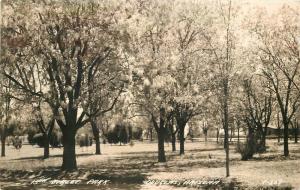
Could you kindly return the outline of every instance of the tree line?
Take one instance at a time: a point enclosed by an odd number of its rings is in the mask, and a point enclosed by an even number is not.
[[[67,0],[59,2],[50,0],[39,2],[31,1],[3,2],[1,29],[1,140],[6,138],[6,130],[12,110],[19,105],[29,105],[35,114],[35,119],[47,145],[55,123],[59,126],[63,139],[63,155],[62,170],[77,170],[75,147],[75,136],[79,129],[90,124],[96,143],[96,154],[100,154],[99,132],[102,126],[97,120],[108,117],[117,110],[126,118],[145,117],[150,122],[157,134],[158,150],[158,162],[166,162],[164,144],[167,133],[171,133],[173,143],[178,132],[180,147],[179,153],[184,154],[185,137],[184,133],[187,123],[198,118],[210,117],[214,125],[224,129],[224,148],[226,155],[226,176],[229,176],[229,129],[233,119],[248,130],[246,143],[240,147],[248,158],[254,154],[254,144],[265,149],[266,143],[266,130],[277,114],[284,130],[284,155],[289,156],[288,144],[289,130],[290,126],[298,126],[300,97],[299,82],[300,46],[299,15],[297,8],[285,5],[272,14],[265,14],[263,10],[256,8],[245,13],[241,9],[238,4],[230,1],[195,2],[191,1],[184,2],[129,0],[131,1],[93,1],[73,2]]]

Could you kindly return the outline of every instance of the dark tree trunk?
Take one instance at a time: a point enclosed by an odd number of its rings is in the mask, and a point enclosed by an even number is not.
[[[44,145],[44,157],[43,158],[45,159],[49,158],[49,138],[47,134],[45,134],[43,135]]]
[[[172,133],[172,150],[173,152],[176,151],[176,133]]]
[[[174,119],[172,116],[171,122],[169,124],[169,129],[171,133],[171,139],[172,147],[172,151],[175,152],[176,150],[176,135],[177,131],[175,130],[174,132]]]
[[[281,133],[280,120],[279,116],[280,117],[278,112],[277,117],[277,131],[278,139],[278,143],[280,143]]]
[[[217,129],[217,143],[219,143],[219,129]]]
[[[264,130],[262,137],[261,144],[264,149],[266,149],[266,133]]]
[[[159,128],[157,135],[158,135],[158,162],[166,162],[166,160],[164,146],[165,133],[164,128]]]
[[[1,157],[5,157],[5,137],[2,137],[1,135]]]
[[[258,133],[259,134],[259,138],[257,139],[261,140],[259,142],[259,146],[257,150],[259,152],[265,152],[266,148],[265,147],[265,132],[261,123],[259,122],[260,123],[256,124]]]
[[[153,129],[151,127],[149,131],[150,131],[150,140],[152,143],[153,139]]]
[[[184,136],[184,127],[180,126],[178,127],[180,127],[179,131],[180,145],[180,155],[183,155],[185,151],[184,146],[185,139]]]
[[[281,132],[280,128],[277,129],[278,137],[277,135],[278,139],[278,143],[280,143],[281,133]]]
[[[238,132],[237,130],[238,134],[238,145],[240,142],[240,128],[239,127],[237,128]]]
[[[98,133],[96,136],[95,134],[95,140],[96,150],[95,154],[98,155],[102,154],[101,153],[100,144],[100,137]]]
[[[229,116],[228,101],[229,93],[228,84],[228,80],[227,77],[223,82],[225,83],[223,85],[224,89],[224,100],[223,104],[224,122],[224,145],[226,157],[226,164],[225,162],[226,168],[226,177],[228,177],[230,176],[229,167],[229,144],[228,139],[229,133],[228,135],[229,121]]]
[[[2,126],[4,127],[1,129],[1,157],[5,157],[5,149],[6,135],[6,126]]]
[[[228,134],[228,130],[225,130],[224,139],[225,150],[226,156],[226,177],[229,177],[230,173],[229,175],[229,149]]]
[[[296,125],[295,129],[294,140],[295,143],[298,143],[298,138],[299,128],[299,124],[297,120],[295,124]]]
[[[287,138],[289,138],[289,134],[288,127],[289,123],[288,122],[284,122],[284,156],[287,157],[289,156],[289,150],[288,143],[289,139]]]
[[[75,148],[75,138],[76,130],[74,129],[70,129],[66,128],[63,132],[63,143],[64,147],[63,152],[63,157],[62,170],[69,171],[77,170],[77,166]],[[69,130],[71,131],[66,131]]]
[[[51,119],[47,125],[47,127],[44,126],[44,122],[39,121],[38,124],[40,131],[42,131],[43,135],[43,142],[44,152],[43,159],[45,159],[49,158],[50,153],[49,149],[50,143],[50,137],[52,133],[54,126],[55,120],[53,119],[55,118]]]
[[[248,151],[246,152],[242,155],[242,160],[246,160],[251,159],[256,151],[255,142],[254,136],[254,132],[252,128],[250,127],[252,126],[248,126],[247,144],[247,149],[244,151]]]
[[[96,149],[95,152],[96,155],[100,155],[101,153],[100,146],[100,142],[99,129],[97,125],[96,119],[91,119],[91,123],[93,134],[94,136]]]

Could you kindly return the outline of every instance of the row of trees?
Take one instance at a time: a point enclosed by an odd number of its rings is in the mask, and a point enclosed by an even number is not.
[[[196,117],[213,117],[212,122],[224,129],[224,147],[226,155],[226,176],[229,176],[229,126],[234,117],[239,125],[247,124],[248,131],[247,142],[252,143],[254,134],[260,140],[261,146],[265,146],[266,127],[271,123],[274,108],[280,112],[284,129],[284,155],[288,157],[288,130],[298,111],[300,94],[299,85],[299,66],[300,62],[299,45],[299,15],[296,8],[284,6],[275,15],[269,15],[258,9],[244,15],[237,5],[229,1],[198,2],[186,1],[145,1],[141,0],[117,1],[70,2],[66,0],[61,2],[44,1],[40,2],[24,1],[4,2],[1,27],[1,69],[3,105],[18,104],[29,104],[36,114],[36,121],[40,130],[44,134],[46,145],[56,121],[62,132],[64,145],[62,170],[76,170],[75,137],[78,130],[87,124],[91,125],[96,142],[96,154],[100,154],[99,130],[101,127],[97,121],[115,109],[121,110],[122,114],[130,119],[136,116],[147,117],[157,132],[158,144],[158,162],[166,162],[164,146],[167,131],[171,131],[172,141],[175,142],[176,133],[179,132],[180,154],[184,154],[184,133],[186,124]],[[4,120],[10,120],[3,108]]]

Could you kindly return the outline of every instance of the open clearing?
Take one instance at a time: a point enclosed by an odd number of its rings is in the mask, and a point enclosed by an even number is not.
[[[179,156],[177,152],[171,152],[171,144],[165,144],[167,159],[167,163],[157,163],[157,143],[135,142],[134,146],[101,145],[102,151],[102,155],[93,155],[94,147],[84,148],[77,147],[76,151],[77,153],[78,171],[68,175],[61,174],[59,170],[61,163],[62,148],[50,149],[51,158],[44,160],[42,159],[43,149],[34,147],[30,145],[24,145],[20,151],[15,150],[12,146],[7,147],[7,156],[0,159],[0,181],[2,189],[30,189],[43,186],[41,185],[29,185],[33,180],[43,176],[51,177],[55,179],[107,179],[112,182],[108,185],[100,186],[106,189],[194,189],[197,186],[189,185],[167,185],[163,184],[159,185],[150,184],[145,182],[151,180],[184,182],[186,180],[204,181],[211,180],[221,180],[223,184],[215,189],[234,189],[235,186],[239,189],[270,189],[274,188],[281,189],[287,188],[300,189],[300,145],[290,142],[290,158],[285,158],[282,156],[283,152],[283,146],[274,141],[267,141],[269,147],[266,153],[258,155],[252,160],[246,161],[241,161],[239,154],[235,152],[235,145],[231,145],[230,150],[230,168],[231,178],[225,179],[225,154],[222,145],[214,142],[186,142],[186,152],[184,156]],[[66,185],[65,188],[74,189],[90,189],[90,185]]]

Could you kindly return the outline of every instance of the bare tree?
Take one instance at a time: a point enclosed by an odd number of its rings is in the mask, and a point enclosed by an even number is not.
[[[295,19],[299,18],[299,14],[295,13],[298,12],[289,7],[283,7],[278,14],[277,19],[270,19],[276,23],[270,23],[258,22],[254,30],[255,34],[257,34],[260,44],[259,45],[259,53],[260,59],[263,65],[263,73],[265,77],[270,83],[270,88],[276,96],[277,104],[279,107],[282,119],[284,135],[284,155],[289,156],[288,140],[289,136],[289,126],[295,113],[299,109],[300,92],[298,88],[299,78],[300,53],[299,52],[299,41],[296,36],[299,36],[298,23],[291,20],[291,15]]]
[[[216,82],[215,86],[215,90],[218,97],[218,100],[222,108],[221,110],[222,114],[222,120],[224,132],[224,146],[226,157],[226,174],[227,178],[230,174],[229,169],[229,145],[228,141],[229,137],[229,120],[230,116],[229,109],[229,101],[231,96],[230,87],[230,81],[232,81],[232,76],[234,60],[234,35],[232,26],[232,22],[233,18],[232,13],[233,9],[231,0],[229,0],[226,5],[219,1],[219,10],[217,13],[220,17],[222,25],[221,24],[222,28],[217,28],[221,31],[226,30],[219,36],[214,36],[213,32],[209,33],[204,28],[201,33],[203,37],[207,42],[207,46],[208,46],[205,50],[210,54],[212,58],[212,62],[215,66],[215,70],[214,72],[216,76],[215,78]],[[215,39],[220,39],[221,37],[224,41],[219,42]]]
[[[249,79],[244,81],[244,86],[246,98],[246,102],[245,105],[247,112],[256,125],[260,141],[261,148],[265,149],[266,143],[267,128],[270,122],[272,113],[272,102],[273,96],[272,91],[267,88],[265,93],[264,91],[266,90],[257,88],[258,84],[254,87],[252,79]],[[258,80],[254,82],[258,83]]]

